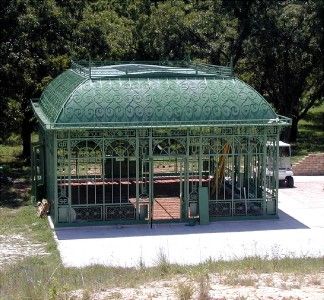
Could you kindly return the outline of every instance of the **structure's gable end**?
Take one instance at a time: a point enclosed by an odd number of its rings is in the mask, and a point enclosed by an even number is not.
[[[80,85],[86,78],[78,74],[71,70],[67,70],[54,79],[46,88],[42,94],[40,100],[40,105],[44,113],[51,122],[55,122],[64,104],[71,94],[72,94],[76,87]]]

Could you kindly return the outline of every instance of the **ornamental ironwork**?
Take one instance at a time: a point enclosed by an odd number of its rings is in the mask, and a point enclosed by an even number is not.
[[[134,206],[130,205],[126,205],[124,206],[107,206],[106,209],[106,219],[109,220],[125,220],[134,219],[135,217],[135,210]]]
[[[102,216],[102,206],[81,207],[76,207],[74,206],[73,208],[75,212],[76,216],[76,221],[100,221],[103,219]]]
[[[209,215],[212,217],[219,217],[230,216],[232,215],[231,208],[231,202],[210,202],[209,205]]]
[[[290,123],[289,119],[277,115],[263,97],[252,88],[229,73],[227,69],[213,66],[175,65],[164,63],[159,66],[139,63],[83,66],[73,63],[72,69],[66,71],[50,83],[39,100],[32,103],[36,115],[40,124],[40,143],[34,147],[32,172],[33,184],[33,194],[37,197],[42,193],[52,204],[51,215],[55,223],[80,222],[131,223],[178,219],[185,223],[193,217],[203,218],[202,212],[207,205],[209,218],[231,218],[276,216],[278,201],[277,145],[281,129]]]
[[[251,124],[266,124],[270,122],[277,124],[287,123],[287,120],[280,119],[263,97],[251,87],[233,76],[219,76],[218,72],[211,71],[215,66],[208,67],[205,71],[197,72],[190,68],[184,69],[172,67],[150,66],[143,64],[123,64],[103,67],[92,67],[90,72],[97,72],[98,76],[92,78],[87,76],[77,68],[71,69],[64,72],[50,83],[43,93],[38,103],[34,102],[34,108],[36,113],[43,122],[62,128],[72,126],[85,127],[91,124],[95,127],[118,127],[125,130],[126,127],[178,125],[179,124],[196,125],[225,123],[229,121],[233,124],[237,122]],[[222,134],[231,135],[233,129],[228,126]],[[120,75],[131,65],[133,72]],[[93,136],[102,134],[95,130],[87,132]],[[181,134],[179,129],[177,134]]]

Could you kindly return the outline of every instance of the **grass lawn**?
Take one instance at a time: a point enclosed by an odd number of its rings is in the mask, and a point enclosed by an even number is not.
[[[298,125],[298,134],[297,143],[293,147],[293,161],[295,162],[297,161],[309,153],[320,152],[324,152],[324,102],[322,105],[311,109],[306,116],[305,119],[301,120]]]

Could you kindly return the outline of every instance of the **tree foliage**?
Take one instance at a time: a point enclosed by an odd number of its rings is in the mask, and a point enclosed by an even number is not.
[[[259,15],[258,22],[245,42],[244,49],[244,58],[241,59],[242,75],[252,76],[251,81],[257,89],[262,92],[274,106],[279,113],[292,118],[293,123],[289,135],[290,141],[295,141],[297,136],[297,122],[304,117],[309,109],[318,102],[323,100],[323,87],[324,82],[323,69],[323,22],[319,15],[322,9],[318,2],[296,3],[274,2],[263,14]]]
[[[0,6],[0,84],[1,96],[0,100],[1,126],[0,140],[4,141],[11,132],[20,132],[24,142],[24,155],[28,156],[30,134],[33,129],[33,121],[30,106],[30,98],[38,97],[46,84],[68,66],[71,58],[78,59],[136,60],[150,60],[179,59],[199,61],[215,64],[228,64],[232,57],[237,76],[241,77],[263,94],[273,105],[278,112],[293,119],[293,127],[286,139],[296,141],[298,122],[311,107],[323,101],[324,78],[323,69],[323,34],[324,6],[323,1],[278,0],[208,0],[204,1],[194,0],[127,0],[123,1],[87,0],[2,0]]]
[[[2,131],[1,138],[5,138],[9,133],[18,129],[22,137],[24,149],[24,156],[28,157],[30,149],[30,135],[32,131],[32,114],[30,106],[30,99],[39,96],[42,90],[52,77],[56,76],[62,69],[67,67],[69,48],[65,42],[68,31],[67,23],[60,10],[56,5],[54,1],[29,1],[9,0],[2,3],[1,14],[0,71],[2,75],[0,84],[2,93],[1,98],[1,125],[5,126],[6,130]],[[14,111],[10,103],[16,102]],[[12,122],[13,118],[16,122]]]

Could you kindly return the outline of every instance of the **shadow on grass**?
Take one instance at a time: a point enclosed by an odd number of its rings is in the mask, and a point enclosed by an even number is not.
[[[27,205],[30,199],[30,168],[24,160],[17,159],[11,162],[1,163],[1,171],[5,178],[8,178],[8,182],[1,182],[0,189],[0,207],[17,208],[24,205]]]
[[[301,126],[300,124],[299,134],[297,139],[297,143],[292,147],[293,149],[293,155],[306,155],[310,153],[317,152],[324,152],[324,127],[322,127],[318,125],[306,124],[302,124]]]
[[[17,208],[24,205],[28,205],[29,203],[30,198],[29,193],[29,188],[24,186],[22,189],[20,184],[20,187],[18,191],[16,187],[15,188],[15,184],[11,185],[2,185],[0,188],[0,196],[1,194],[0,201],[0,207],[15,208]],[[24,192],[21,191],[24,190]]]
[[[293,155],[298,156],[303,156],[313,152],[324,152],[324,104],[320,105],[322,106],[315,107],[309,111],[304,119],[299,122],[298,128],[298,132],[297,143],[293,147]]]
[[[6,176],[16,179],[26,179],[26,180],[30,178],[30,163],[29,163],[22,159],[16,159],[16,160],[9,162],[1,163],[0,161],[0,164],[3,168],[4,171]]]
[[[319,124],[316,126],[320,128],[318,129],[324,130],[324,111],[310,111],[309,113],[308,111],[306,118],[305,116],[305,121],[310,122],[314,124]]]

